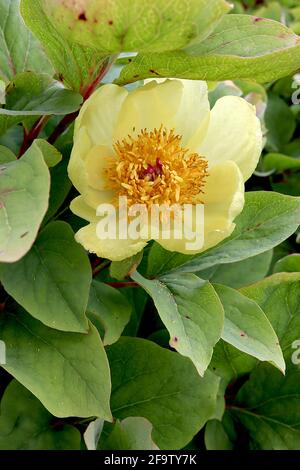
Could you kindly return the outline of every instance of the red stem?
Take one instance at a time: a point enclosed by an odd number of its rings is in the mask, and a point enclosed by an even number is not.
[[[76,111],[76,112],[66,115],[59,123],[50,136],[49,135],[48,142],[53,145],[56,141],[64,132],[73,121],[75,120],[79,113],[79,111]]]
[[[109,266],[111,262],[108,260],[104,260],[104,261],[99,259],[99,262],[97,263],[92,263],[92,272],[93,278],[97,276],[100,272]]]
[[[84,89],[81,92],[83,96],[83,100],[86,101],[96,89],[108,71],[114,61],[110,60],[105,62],[105,63],[99,72],[96,78]],[[75,120],[79,113],[79,111],[70,114],[65,116],[62,120],[54,130],[48,139],[49,144],[54,144],[57,140],[74,120]]]
[[[19,158],[24,154],[38,136],[45,125],[51,116],[43,116],[35,123],[31,130],[27,133],[24,128],[24,139],[19,154]],[[81,90],[83,96],[84,102],[88,99],[95,90],[113,63],[113,59],[106,61],[96,77],[86,88]],[[62,119],[47,140],[50,144],[54,144],[56,141],[64,132],[73,121],[75,120],[79,113],[79,111],[75,112],[67,115]]]
[[[24,128],[24,138],[23,143],[19,152],[19,154],[18,158],[20,158],[28,149],[32,144],[33,142],[38,136],[50,118],[50,116],[42,116],[42,117],[38,119],[30,131],[29,130],[28,134]]]
[[[134,287],[140,287],[138,286],[140,285],[133,281],[128,281],[130,282],[106,282],[105,284],[109,285],[116,288]]]

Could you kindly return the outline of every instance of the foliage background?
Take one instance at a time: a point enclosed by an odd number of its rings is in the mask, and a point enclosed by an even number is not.
[[[284,24],[300,35],[300,0],[262,1],[235,1],[234,10],[218,23],[226,9],[222,1],[190,2],[192,15],[199,10],[198,40],[186,50],[189,16],[173,51],[174,36],[163,35],[156,42],[151,39],[151,29],[146,31],[142,43],[137,45],[138,34],[122,49],[116,36],[106,43],[99,32],[96,45],[82,29],[74,32],[85,44],[78,43],[44,13],[44,2],[27,0],[18,0],[0,0],[0,189],[0,338],[6,344],[6,362],[0,370],[0,449],[209,449],[300,449],[300,370],[297,364],[300,335],[300,198],[300,78],[296,75],[300,62],[300,40]],[[151,76],[171,76],[209,80],[211,106],[223,95],[243,96],[255,105],[265,131],[265,147],[258,168],[247,184],[247,203],[232,237],[199,257],[189,257],[167,252],[154,243],[149,244],[143,255],[116,264],[90,256],[74,241],[74,233],[85,223],[69,211],[69,203],[77,195],[67,176],[67,165],[72,145],[73,123],[81,103],[102,83],[115,82],[132,88]],[[178,2],[174,2],[171,19],[177,26],[183,14]],[[169,345],[170,336],[181,338],[179,352]],[[125,50],[140,51],[137,57],[117,56]],[[116,17],[122,24],[124,12],[120,1]],[[257,21],[257,17],[275,20],[282,24]],[[217,27],[220,44],[212,34]]]

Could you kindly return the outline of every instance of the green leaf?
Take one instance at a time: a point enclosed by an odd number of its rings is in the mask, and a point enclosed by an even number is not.
[[[223,340],[240,350],[262,361],[266,361],[270,362],[283,372],[285,371],[285,362],[280,348],[278,339],[267,317],[257,303],[231,288],[219,285],[214,285],[216,291],[224,307],[225,315],[224,329],[222,335]]]
[[[272,276],[254,285],[242,289],[241,292],[248,297],[252,299],[259,304],[267,316],[278,336],[282,350],[287,361],[287,365],[291,363],[291,359],[294,351],[293,342],[300,338],[300,319],[299,315],[300,293],[300,273],[280,273]]]
[[[54,0],[42,0],[41,4],[46,15],[60,32],[65,37],[73,42],[94,48],[100,52],[109,54],[133,51],[162,51],[182,48],[193,40],[200,41],[210,33],[226,12],[230,9],[230,5],[223,0],[171,0],[166,3],[162,0],[111,0],[108,4],[107,0],[91,0],[87,2],[75,3],[71,1],[61,2]]]
[[[152,278],[168,272],[174,269],[183,264],[191,259],[191,257],[183,254],[178,253],[165,250],[158,242],[154,242],[150,249],[148,253],[147,262],[147,272],[146,270],[147,277]]]
[[[29,125],[36,121],[38,116],[57,115],[65,115],[77,111],[82,103],[82,96],[78,93],[65,89],[60,82],[55,81],[46,74],[38,74],[31,72],[25,72],[17,75],[7,90],[6,103],[5,107],[0,108],[0,135],[6,132],[7,129],[21,122]]]
[[[296,120],[291,110],[284,100],[275,94],[270,93],[268,97],[268,105],[265,114],[265,123],[267,130],[267,143],[269,148],[276,152],[280,151],[284,145],[288,143],[292,137],[296,128]],[[299,40],[299,51],[300,49],[300,38]]]
[[[195,272],[212,267],[212,266],[240,261],[267,251],[278,245],[294,233],[299,225],[300,219],[300,198],[282,195],[277,193],[267,192],[250,192],[246,194],[246,202],[245,207],[241,215],[236,218],[236,228],[231,236],[226,239],[220,244],[201,255],[192,258],[181,266],[176,268],[176,272]]]
[[[111,417],[109,405],[110,389],[110,373],[105,351],[96,328],[91,325],[87,334],[70,333],[62,332],[47,327],[23,311],[18,310],[16,314],[8,312],[2,314],[0,320],[0,339],[6,343],[6,363],[3,367],[38,398],[53,416],[64,417],[76,416],[81,417],[97,416],[110,421]]]
[[[181,354],[191,359],[201,377],[209,365],[213,352],[213,348],[221,336],[224,319],[224,314],[222,306],[212,286],[192,274],[186,274],[161,278],[161,280],[147,280],[136,271],[131,277],[135,281],[143,287],[152,298],[160,316],[170,335],[170,345]]]
[[[3,164],[16,161],[16,157],[14,153],[8,148],[4,146],[0,145],[0,165],[4,165]]]
[[[160,449],[180,449],[190,442],[193,436],[199,431],[214,412],[219,383],[219,379],[208,371],[203,379],[200,378],[195,368],[189,360],[175,353],[162,348],[149,341],[142,339],[124,337],[117,343],[109,347],[107,351],[112,373],[112,395],[111,404],[113,416],[122,419],[131,416],[145,417],[153,424],[153,439]]]
[[[273,269],[274,274],[275,273],[292,272],[300,272],[300,254],[296,253],[287,256],[277,261]]]
[[[125,327],[129,322],[132,309],[131,306],[125,297],[116,289],[103,283],[97,281],[93,281],[91,287],[89,300],[87,310],[88,317],[97,328],[103,339],[104,345],[114,344],[119,339]]]
[[[251,375],[249,379],[239,392],[236,400],[230,411],[234,418],[239,420],[247,429],[250,435],[251,447],[255,449],[268,450],[299,450],[300,446],[300,430],[299,426],[300,418],[300,371],[298,367],[292,368],[284,378],[277,370],[271,368],[266,364],[261,364]]]
[[[100,78],[103,66],[107,64],[107,55],[97,52],[91,48],[81,46],[62,37],[45,15],[41,6],[41,0],[35,0],[33,9],[32,0],[21,0],[21,12],[26,24],[42,44],[56,71],[60,79],[69,87],[75,91],[79,91],[82,95],[86,94],[91,83]]]
[[[21,126],[15,126],[11,128],[10,128],[4,135],[0,136],[0,145],[6,147],[12,151],[15,155],[18,155],[19,153],[24,140],[24,128],[23,130]]]
[[[8,293],[33,316],[48,326],[59,330],[85,333],[87,331],[88,323],[85,313],[88,300],[90,286],[92,278],[89,260],[83,248],[75,242],[73,232],[68,224],[58,221],[50,224],[41,232],[36,242],[29,253],[17,263],[2,265],[0,272],[1,282]]]
[[[275,331],[279,339],[282,351],[286,360],[287,368],[291,365],[294,355],[297,355],[297,343],[295,343],[300,337],[300,320],[298,316],[300,300],[300,273],[285,273],[274,275],[255,284],[241,289],[241,293],[253,300],[258,304],[267,316]],[[213,372],[222,377],[226,378],[228,382],[252,371],[258,361],[221,340],[215,347],[212,361],[210,367]]]
[[[0,166],[0,262],[14,262],[18,260],[29,251],[37,235],[40,225],[47,210],[50,187],[50,175],[41,150],[35,142],[21,159],[17,161],[12,161],[6,164]]]
[[[19,11],[20,0],[0,0],[0,73],[1,77],[7,81],[11,80],[16,74],[25,71],[45,72],[51,76],[53,73],[53,69],[49,61],[37,40],[33,36],[29,30],[25,26]]]
[[[205,445],[207,450],[232,450],[233,446],[225,430],[223,425],[220,421],[216,420],[212,420],[207,423],[205,430]]]
[[[208,279],[210,282],[224,284],[230,287],[237,288],[247,285],[249,285],[260,280],[266,276],[269,270],[273,255],[273,250],[269,250],[269,251],[247,259],[238,262],[225,264],[209,268],[207,270],[199,271],[198,275],[204,279]]]
[[[113,430],[105,441],[103,445],[100,446],[100,450],[141,450],[158,450],[158,448],[153,441],[151,435],[153,427],[149,421],[144,418],[138,417],[129,417],[121,421],[117,421],[113,429]]]
[[[263,162],[263,166],[266,171],[275,170],[279,173],[291,169],[300,169],[300,159],[299,159],[289,156],[283,154],[275,153],[269,153],[264,157]]]
[[[242,352],[241,351],[222,340],[220,340],[215,347],[213,357],[209,367],[217,376],[221,377],[225,380],[227,384],[251,372],[258,362],[254,357]]]
[[[143,257],[143,251],[141,252],[136,254],[124,260],[120,261],[113,261],[110,266],[110,276],[113,278],[121,281],[131,274],[130,273],[135,271],[139,265]]]
[[[119,84],[124,84],[151,77],[168,77],[216,81],[240,79],[249,79],[261,82],[271,81],[290,74],[297,70],[300,57],[300,47],[299,38],[292,30],[281,24],[267,19],[259,20],[248,15],[226,15],[210,36],[201,43],[190,46],[184,50],[171,52],[140,54],[136,57],[123,69],[117,82]]]
[[[0,431],[0,450],[80,450],[81,435],[79,431],[74,427],[70,425],[61,423],[59,426],[55,427],[55,422],[53,417],[33,395],[15,380],[13,380],[6,389],[1,402]]]
[[[46,140],[41,139],[37,139],[36,138],[35,143],[41,151],[43,153],[44,157],[46,163],[49,168],[56,166],[62,159],[62,156],[60,152],[53,146],[49,144]]]

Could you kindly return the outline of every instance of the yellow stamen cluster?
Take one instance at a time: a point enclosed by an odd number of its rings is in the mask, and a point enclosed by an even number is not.
[[[153,204],[163,204],[170,205],[176,203],[180,204],[200,202],[199,196],[203,189],[207,175],[207,161],[196,153],[190,153],[189,149],[182,148],[182,137],[175,134],[173,130],[167,130],[163,126],[152,131],[142,130],[135,140],[131,136],[113,145],[118,158],[111,162],[107,170],[107,175],[109,182],[109,189],[115,190],[119,196],[126,196],[129,204],[145,204],[149,207]]]

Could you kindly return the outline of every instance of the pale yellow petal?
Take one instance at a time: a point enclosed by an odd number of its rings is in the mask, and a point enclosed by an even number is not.
[[[244,204],[244,186],[243,177],[237,165],[231,161],[227,161],[215,165],[210,171],[206,184],[204,188],[204,193],[201,197],[204,204],[204,244],[201,249],[193,250],[187,249],[187,239],[175,240],[165,240],[159,239],[158,241],[165,249],[186,254],[193,254],[202,252],[216,245],[227,237],[231,235],[235,227],[234,220],[242,211]],[[203,230],[201,219],[198,226],[195,223],[195,218],[194,216],[189,228],[192,231],[199,233],[199,230]]]
[[[208,159],[210,168],[218,162],[223,162],[227,160],[232,160],[238,165],[243,175],[245,181],[251,176],[257,165],[262,149],[262,133],[260,121],[256,116],[255,107],[240,97],[232,96],[226,96],[218,100],[211,112],[209,128],[206,136],[204,140],[197,150],[202,155]]]
[[[120,261],[140,252],[146,245],[148,241],[142,240],[114,240],[110,239],[106,240],[102,240],[97,237],[96,228],[97,224],[91,223],[78,231],[75,236],[76,241],[82,245],[88,251],[95,254],[99,257],[109,259],[113,261]]]
[[[73,199],[70,205],[70,208],[73,213],[79,217],[90,222],[97,222],[99,218],[98,218],[96,214],[96,210],[86,204],[82,196],[78,196],[77,198]]]
[[[220,242],[231,235],[235,227],[234,220],[242,211],[244,206],[244,198],[245,192],[243,176],[235,162],[229,161],[216,164],[210,171],[204,190],[204,194],[202,198],[205,208],[205,231],[204,235],[205,243],[203,250],[206,250]]]
[[[199,146],[205,137],[208,129],[210,117],[210,106],[208,98],[208,92],[207,83],[203,81],[189,80],[182,80],[184,87],[184,92],[182,102],[174,121],[179,134],[183,136],[183,144],[192,151]]]
[[[82,196],[86,204],[88,205],[95,210],[96,210],[99,205],[102,204],[112,203],[115,200],[116,194],[114,191],[107,190],[99,191],[89,186],[82,192]]]
[[[91,141],[85,128],[80,128],[77,133],[77,139],[74,143],[68,167],[68,175],[71,181],[78,191],[80,192],[84,191],[88,184],[88,177],[85,166],[84,162],[84,158],[87,154],[91,146]]]
[[[75,124],[74,140],[76,141],[78,133],[81,127],[85,127],[87,130],[93,146],[104,145],[112,147],[113,134],[119,115],[120,110],[124,101],[128,94],[128,92],[125,88],[112,84],[108,84],[99,88],[83,105]]]
[[[96,146],[91,148],[86,157],[85,162],[85,167],[88,179],[88,185],[97,190],[107,190],[108,186],[108,181],[106,171],[111,163],[112,159],[116,158],[116,155],[110,147],[104,146]]]
[[[139,132],[143,129],[153,130],[154,128],[158,128],[162,125],[168,129],[175,129],[176,134],[182,135],[183,139],[183,144],[186,145],[197,137],[197,141],[201,141],[206,132],[209,120],[209,106],[206,82],[199,81],[181,80],[173,79],[159,82],[152,80],[141,87],[131,92],[124,102],[120,113],[117,127],[114,136],[115,140],[121,140],[129,135],[136,137]]]

